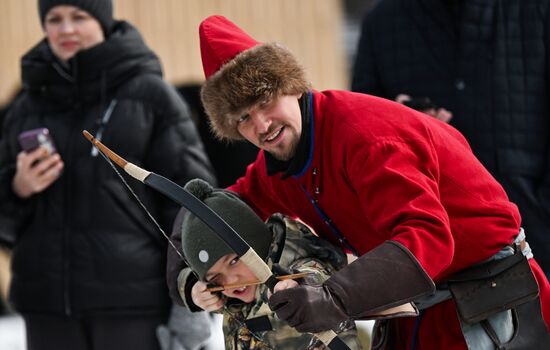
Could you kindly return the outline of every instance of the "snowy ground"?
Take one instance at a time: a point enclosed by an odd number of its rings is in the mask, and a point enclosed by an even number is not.
[[[14,315],[0,317],[0,350],[26,350],[26,340],[24,322],[22,318]]]

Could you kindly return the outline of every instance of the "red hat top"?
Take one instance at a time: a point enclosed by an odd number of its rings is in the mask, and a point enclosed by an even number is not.
[[[251,37],[236,25],[223,16],[217,15],[209,17],[202,21],[199,27],[200,45],[203,68],[206,79],[218,71],[222,65],[228,62],[240,53],[260,44],[260,43]]]

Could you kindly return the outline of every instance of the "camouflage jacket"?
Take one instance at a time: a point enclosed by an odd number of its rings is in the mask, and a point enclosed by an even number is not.
[[[227,299],[223,312],[223,327],[226,350],[262,350],[267,349],[290,350],[300,349],[317,350],[328,349],[313,334],[300,333],[278,318],[270,309],[267,302],[267,288],[264,284],[257,288],[255,303],[244,303],[239,300]],[[267,261],[270,266],[282,273],[310,272],[312,273],[299,282],[307,284],[320,284],[330,276],[336,270],[346,265],[347,261],[346,256],[342,250],[323,240],[314,235],[308,227],[301,223],[279,214],[274,214],[267,221],[267,225],[274,234],[269,256]],[[335,330],[339,336],[352,350],[361,348],[353,320],[341,324]],[[245,321],[258,318],[263,317],[270,321],[272,330],[251,330],[245,325]]]

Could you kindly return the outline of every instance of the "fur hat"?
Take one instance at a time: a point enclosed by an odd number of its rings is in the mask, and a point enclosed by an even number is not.
[[[259,256],[265,260],[268,255],[272,239],[272,234],[265,223],[260,219],[248,205],[238,198],[236,194],[227,190],[215,189],[206,182],[199,179],[190,180],[184,188],[202,201],[222,218],[254,249]],[[234,251],[203,222],[197,217],[188,211],[184,216],[181,228],[182,240],[182,249],[186,260],[189,264],[191,269],[196,272],[202,281],[207,271],[222,257]]]
[[[259,43],[226,18],[222,16],[212,16],[207,18],[201,23],[199,28],[202,62],[205,75],[207,79],[201,90],[201,98],[206,112],[209,117],[212,129],[217,137],[221,139],[234,140],[243,139],[237,129],[237,121],[248,108],[261,101],[268,101],[282,95],[302,94],[310,90],[310,85],[306,78],[304,69],[289,50],[276,43]]]
[[[87,12],[95,18],[101,25],[104,35],[107,37],[114,23],[112,0],[38,0],[40,18],[42,25],[44,25],[45,17],[51,8],[60,5],[69,5],[77,7]]]

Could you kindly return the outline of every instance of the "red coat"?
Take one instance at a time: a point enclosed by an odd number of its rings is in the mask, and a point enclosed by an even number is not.
[[[314,228],[318,234],[336,243],[332,234],[310,201],[309,195],[360,254],[364,254],[386,240],[395,240],[406,246],[415,256],[436,283],[457,271],[488,258],[512,242],[519,231],[521,219],[516,206],[510,202],[503,189],[476,159],[463,136],[451,126],[390,101],[366,95],[340,91],[313,92],[313,152],[310,162],[299,176],[283,179],[280,174],[268,177],[263,150],[259,154],[257,160],[248,167],[246,175],[230,188],[238,193],[265,218],[275,211],[298,217]],[[435,306],[424,313],[420,329],[417,349],[466,349],[452,302],[448,301]],[[537,264],[531,259],[531,264],[541,287],[541,294],[548,300],[550,295],[548,282]],[[415,318],[400,319],[401,341],[406,342]],[[544,312],[550,317],[549,303],[543,303]]]

